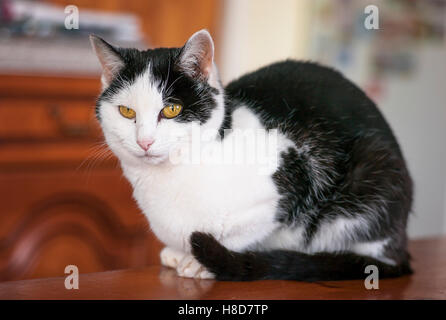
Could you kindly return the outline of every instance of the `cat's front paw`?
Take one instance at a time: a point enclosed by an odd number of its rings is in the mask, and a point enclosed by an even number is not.
[[[186,254],[177,250],[167,247],[166,247],[160,252],[161,264],[164,266],[176,269],[178,266],[180,262],[185,256]]]
[[[177,274],[182,277],[188,278],[209,279],[214,279],[214,275],[208,271],[207,271],[205,267],[200,264],[192,255],[186,255],[180,262],[177,268]]]

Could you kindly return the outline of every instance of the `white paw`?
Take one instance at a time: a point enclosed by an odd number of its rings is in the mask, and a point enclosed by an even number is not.
[[[177,268],[177,274],[182,277],[190,278],[207,279],[213,279],[214,275],[208,271],[191,255],[186,255],[180,262]]]
[[[161,251],[160,256],[161,260],[161,264],[167,267],[170,267],[175,269],[186,254],[180,251],[167,247],[166,247]]]

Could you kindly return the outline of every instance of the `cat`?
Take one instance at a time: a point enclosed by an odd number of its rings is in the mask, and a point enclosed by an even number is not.
[[[270,279],[284,279],[306,281],[357,279],[366,278],[365,269],[369,264],[378,267],[380,277],[395,277],[412,273],[407,246],[406,225],[412,202],[412,182],[400,148],[391,129],[373,102],[356,86],[333,69],[311,62],[288,60],[272,64],[245,75],[223,87],[214,60],[214,43],[208,31],[202,30],[192,35],[181,48],[159,48],[142,51],[136,49],[115,47],[96,36],[90,36],[90,41],[102,67],[102,91],[97,100],[96,111],[107,144],[118,158],[125,176],[133,187],[133,195],[139,207],[147,217],[152,231],[166,246],[160,253],[161,264],[176,269],[178,276],[235,281]],[[263,130],[268,138],[275,138],[276,146],[266,154],[278,156],[278,160],[267,173],[261,172],[259,164],[218,164],[205,160],[198,163],[171,160],[174,154],[184,155],[193,142],[194,126],[208,136],[197,138],[213,152],[232,141],[236,130]]]

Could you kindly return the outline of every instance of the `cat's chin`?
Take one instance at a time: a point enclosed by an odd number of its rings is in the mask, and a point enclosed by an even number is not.
[[[164,162],[169,158],[167,157],[162,155],[158,155],[147,154],[140,156],[139,155],[139,160],[146,164],[152,165],[156,165],[160,164]]]
[[[169,160],[168,154],[167,156],[155,154],[142,154],[126,151],[128,152],[119,151],[121,152],[115,153],[123,164],[127,166],[133,167],[137,167],[149,165],[153,166],[155,165],[159,165]]]

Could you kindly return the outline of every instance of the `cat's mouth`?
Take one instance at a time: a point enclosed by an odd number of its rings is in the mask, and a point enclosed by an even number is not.
[[[137,156],[138,158],[147,159],[158,159],[163,157],[160,155],[148,153],[144,153],[143,155],[139,155]]]
[[[138,158],[145,162],[150,163],[157,163],[163,160],[164,158],[164,156],[158,154],[148,153],[144,153],[146,154],[138,155],[137,156]]]

